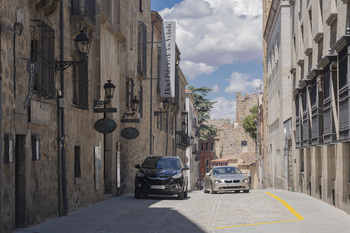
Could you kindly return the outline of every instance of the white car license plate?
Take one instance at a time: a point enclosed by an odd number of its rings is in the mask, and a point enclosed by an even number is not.
[[[151,185],[150,188],[153,189],[165,189],[165,185]]]

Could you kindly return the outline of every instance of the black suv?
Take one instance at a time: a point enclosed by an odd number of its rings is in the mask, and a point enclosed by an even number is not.
[[[141,167],[139,164],[135,165],[135,168],[139,169],[136,175],[135,180],[135,198],[138,199],[142,197],[146,198],[148,194],[165,195],[178,195],[178,199],[183,199],[187,197],[188,179],[188,175],[186,170],[189,170],[189,167],[184,167],[179,157],[165,156],[151,156],[146,158]]]

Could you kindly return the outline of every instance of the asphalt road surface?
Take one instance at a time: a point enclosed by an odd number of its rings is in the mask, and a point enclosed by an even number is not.
[[[350,215],[322,201],[304,194],[279,190],[253,190],[249,193],[231,193],[205,194],[201,191],[189,192],[188,198],[184,200],[178,200],[172,196],[151,196],[147,199],[134,199],[132,194],[110,199],[76,211],[70,212],[68,216],[60,217],[26,229],[16,229],[16,233],[110,233],[118,232],[125,233],[155,233],[188,232],[192,233],[209,232],[221,233],[234,232],[255,232],[284,233],[291,232],[295,233],[310,232],[335,232],[339,233],[350,232]]]

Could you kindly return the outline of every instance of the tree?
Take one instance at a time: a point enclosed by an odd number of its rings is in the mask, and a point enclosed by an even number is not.
[[[242,125],[246,133],[248,133],[250,137],[251,138],[255,141],[256,141],[257,135],[257,123],[256,118],[257,120],[257,114],[258,106],[256,105],[249,109],[249,110],[251,114],[245,117],[242,122]]]
[[[194,106],[196,109],[198,113],[198,122],[199,126],[200,138],[201,140],[205,141],[210,138],[217,136],[217,129],[213,126],[215,125],[210,125],[206,124],[207,122],[210,118],[210,112],[216,102],[211,101],[206,97],[208,93],[211,89],[204,87],[196,88],[192,86],[189,86],[188,89],[191,90],[193,96],[195,101]]]

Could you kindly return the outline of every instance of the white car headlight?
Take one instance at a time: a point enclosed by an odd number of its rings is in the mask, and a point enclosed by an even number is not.
[[[175,179],[181,178],[182,174],[183,173],[179,173],[173,176],[171,177]]]
[[[247,177],[246,179],[243,179],[242,182],[247,183],[248,181]]]
[[[140,171],[138,171],[136,175],[138,176],[136,177],[145,177],[145,175]]]
[[[218,184],[219,183],[224,183],[220,180],[214,180],[214,182]]]

